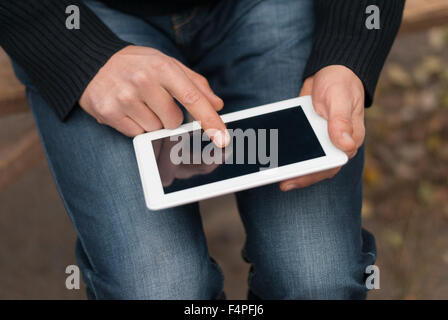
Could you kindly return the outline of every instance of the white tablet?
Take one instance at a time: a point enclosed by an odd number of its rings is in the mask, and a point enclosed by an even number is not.
[[[255,107],[221,116],[228,129],[232,139],[230,144],[222,149],[215,146],[196,121],[185,124],[173,130],[164,129],[140,135],[134,138],[134,146],[147,207],[152,210],[167,208],[260,186],[340,166],[346,163],[348,159],[345,153],[334,146],[329,139],[326,121],[314,112],[310,95]]]

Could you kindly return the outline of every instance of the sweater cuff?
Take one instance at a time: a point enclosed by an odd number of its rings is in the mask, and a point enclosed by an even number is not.
[[[353,71],[363,83],[365,91],[365,107],[372,105],[375,90],[380,73],[400,26],[404,4],[404,0],[315,0],[315,29],[312,50],[303,75],[304,80],[326,66],[335,65],[344,65]],[[380,13],[380,29],[367,29],[365,22],[368,16],[365,12],[367,7],[372,4],[378,6]]]
[[[28,0],[16,1],[0,0],[0,43],[13,60],[19,64],[30,78],[40,94],[57,114],[60,119],[64,120],[76,104],[89,83],[99,70],[110,58],[114,53],[131,44],[120,39],[86,6],[80,0],[44,0],[40,1]],[[80,12],[80,29],[67,29],[65,19],[69,16],[65,12],[68,5],[78,5]]]

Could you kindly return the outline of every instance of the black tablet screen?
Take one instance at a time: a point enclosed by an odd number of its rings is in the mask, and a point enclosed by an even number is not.
[[[165,194],[249,174],[256,172],[324,156],[325,154],[302,108],[299,106],[227,123],[227,127],[232,138],[231,144],[223,149],[217,148],[202,130],[194,131],[180,135],[158,139],[152,142],[157,161],[157,165]]]

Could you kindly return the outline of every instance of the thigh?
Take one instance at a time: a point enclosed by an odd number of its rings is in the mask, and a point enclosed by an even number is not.
[[[33,111],[45,151],[60,194],[78,235],[77,259],[91,293],[97,298],[148,298],[153,299],[194,298],[207,299],[216,297],[221,291],[222,281],[220,272],[209,256],[198,210],[197,203],[152,213],[146,208],[131,139],[126,137],[109,127],[99,124],[79,107],[74,108],[66,122],[61,122],[38,93],[29,79],[19,67],[15,66],[18,77],[26,84],[28,100]],[[139,45],[152,46],[174,56],[177,52],[161,33],[139,19],[114,11],[95,1],[85,1],[111,29],[124,39]]]
[[[263,298],[362,298],[366,294],[363,279],[365,266],[374,262],[375,250],[373,237],[361,228],[363,148],[356,157],[350,161],[335,178],[324,181],[304,189],[283,193],[276,184],[237,193],[238,206],[248,235],[244,252],[246,258],[252,262],[253,267],[250,277],[250,286],[254,293]],[[229,17],[222,27],[223,33],[216,31],[215,37],[203,42],[210,46],[204,58],[197,64],[197,68],[208,75],[213,87],[225,100],[224,113],[297,96],[302,84],[302,74],[311,49],[314,24],[312,0],[243,0],[236,3],[231,9],[223,10]]]
[[[250,277],[250,286],[255,295],[263,298],[282,299],[355,299],[365,298],[366,288],[364,282],[364,273],[367,266],[374,263],[376,256],[375,244],[372,235],[362,229],[361,221],[363,150],[361,147],[357,156],[350,161],[333,179],[325,180],[309,187],[288,192],[281,192],[277,183],[237,194],[238,204],[247,234],[246,244],[243,253],[253,266]]]

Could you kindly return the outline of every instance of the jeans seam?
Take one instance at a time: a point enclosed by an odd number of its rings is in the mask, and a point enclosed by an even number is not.
[[[171,15],[171,19],[173,26],[173,30],[178,43],[183,43],[180,33],[181,28],[183,27],[192,21],[196,16],[198,11],[198,7],[195,7],[189,16],[183,21],[178,21],[180,17],[180,15],[175,14]]]
[[[98,294],[93,281],[92,279],[90,270],[86,269],[87,270],[84,270],[87,280],[88,278],[89,284],[88,283],[90,289],[91,289],[96,300],[98,299]]]
[[[173,27],[175,30],[180,28],[189,23],[196,17],[198,9],[198,7],[195,7],[189,16],[184,21],[180,22],[176,22],[176,17],[179,17],[179,15],[173,15],[172,18],[174,18],[174,22]]]

